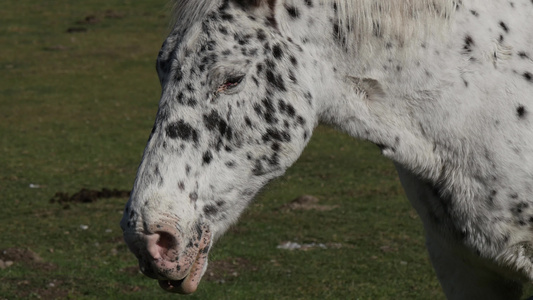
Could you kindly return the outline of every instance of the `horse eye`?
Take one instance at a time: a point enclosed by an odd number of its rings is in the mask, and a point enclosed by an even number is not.
[[[235,87],[241,83],[245,76],[243,75],[237,75],[235,76],[231,76],[227,78],[223,84],[219,86],[215,94],[221,93],[226,91],[230,89]]]

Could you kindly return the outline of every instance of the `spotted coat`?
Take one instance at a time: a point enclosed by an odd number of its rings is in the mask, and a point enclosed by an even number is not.
[[[196,289],[207,264],[207,253],[212,245],[239,216],[260,189],[270,180],[281,175],[299,157],[318,122],[331,124],[355,137],[373,142],[380,147],[383,155],[394,161],[407,195],[423,221],[429,254],[446,296],[451,299],[519,299],[523,281],[533,281],[533,130],[531,122],[533,103],[533,0],[414,0],[406,4],[383,0],[243,0],[193,1],[177,0],[175,9],[176,23],[162,47],[157,60],[157,71],[163,88],[159,109],[121,224],[126,241],[136,255],[145,274],[159,280],[162,287],[170,291],[189,293]]]

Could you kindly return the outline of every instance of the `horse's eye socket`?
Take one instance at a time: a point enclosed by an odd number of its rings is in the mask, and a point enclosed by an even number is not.
[[[227,78],[223,84],[219,86],[216,92],[216,94],[226,91],[234,87],[235,87],[240,83],[241,83],[244,78],[244,75],[238,75],[234,76],[231,76]]]
[[[236,85],[240,83],[243,80],[244,76],[245,75],[240,75],[236,76],[232,76],[226,79],[225,84],[228,85]]]

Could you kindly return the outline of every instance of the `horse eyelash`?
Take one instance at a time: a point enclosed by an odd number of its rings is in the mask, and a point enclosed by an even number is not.
[[[237,75],[235,76],[231,76],[227,78],[223,84],[218,87],[214,94],[215,96],[228,90],[240,84],[244,78],[244,75]]]

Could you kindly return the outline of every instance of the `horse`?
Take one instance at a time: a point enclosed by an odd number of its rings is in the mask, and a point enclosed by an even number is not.
[[[533,280],[533,66],[533,1],[528,0],[214,0],[174,0],[174,22],[158,56],[156,66],[162,89],[157,115],[121,223],[125,241],[138,259],[141,271],[147,276],[158,280],[161,287],[170,292],[191,293],[196,290],[207,266],[209,251],[217,239],[235,222],[259,190],[271,180],[282,175],[298,158],[319,123],[329,124],[355,138],[370,141],[380,148],[382,155],[393,161],[408,199],[422,220],[429,256],[446,297],[450,299],[520,299],[524,282]]]

